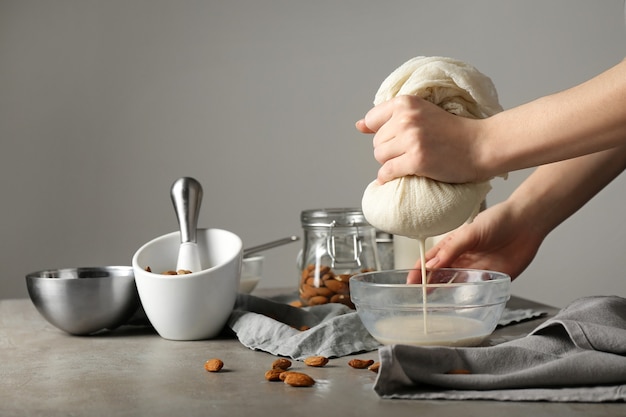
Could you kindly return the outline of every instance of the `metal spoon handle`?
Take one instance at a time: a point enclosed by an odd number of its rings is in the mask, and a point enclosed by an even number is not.
[[[188,177],[184,177],[175,181],[171,188],[171,197],[179,224],[181,235],[181,243],[188,243],[186,242],[196,243],[197,239],[197,225],[203,193],[202,187],[198,181],[193,178]]]
[[[289,237],[284,238],[269,242],[259,245],[244,249],[243,253],[243,257],[246,257],[258,252],[259,252],[279,246],[293,242],[299,240],[299,237],[294,235]]]

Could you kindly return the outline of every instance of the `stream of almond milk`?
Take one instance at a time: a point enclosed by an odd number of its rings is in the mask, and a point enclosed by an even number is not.
[[[420,238],[419,243],[421,266],[422,290],[422,295],[423,299],[422,301],[423,323],[423,330],[424,336],[428,334],[427,306],[427,276],[425,264],[426,240],[425,238]]]

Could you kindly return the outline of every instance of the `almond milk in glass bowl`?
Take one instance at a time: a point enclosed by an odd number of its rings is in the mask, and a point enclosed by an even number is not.
[[[373,337],[383,344],[405,344],[423,346],[433,345],[444,346],[478,346],[495,330],[510,297],[510,276],[494,271],[448,268],[427,271],[427,284],[406,284],[408,274],[421,274],[420,270],[414,269],[381,271],[359,274],[350,278],[350,292],[358,314],[365,327]]]

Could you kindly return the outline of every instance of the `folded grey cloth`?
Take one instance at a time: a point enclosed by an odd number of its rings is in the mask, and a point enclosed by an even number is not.
[[[227,324],[234,332],[242,344],[248,348],[265,351],[276,355],[289,357],[300,361],[308,356],[321,355],[331,358],[378,349],[380,345],[365,329],[355,311],[344,305],[336,303],[304,308],[299,308],[280,302],[245,294],[239,294],[234,310]]]
[[[381,345],[366,330],[355,311],[341,304],[334,303],[311,307],[297,308],[287,304],[289,300],[293,300],[295,296],[291,294],[286,296],[269,299],[246,294],[239,294],[235,308],[228,321],[228,326],[244,346],[281,356],[286,356],[298,360],[314,355],[321,355],[329,357],[339,357],[378,349]],[[506,309],[498,325],[503,326],[543,315],[545,312],[529,310],[510,310]]]
[[[502,327],[539,317],[543,316],[547,313],[545,311],[541,311],[530,309],[512,309],[506,308],[503,312],[501,317],[498,322],[498,327]]]
[[[382,363],[373,389],[382,397],[410,399],[480,399],[522,401],[591,402],[626,401],[626,299],[614,296],[597,296],[578,299],[538,327],[528,336],[490,347],[461,348],[443,347],[421,347],[398,345],[380,347],[379,354]]]

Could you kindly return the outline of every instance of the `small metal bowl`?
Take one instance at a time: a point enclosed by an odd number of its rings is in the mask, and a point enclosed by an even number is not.
[[[108,266],[43,270],[26,275],[27,289],[32,302],[39,312],[49,323],[66,332],[75,335],[88,335],[105,329],[112,330],[127,322],[137,310],[140,304],[132,266]]]

